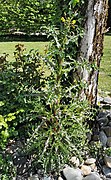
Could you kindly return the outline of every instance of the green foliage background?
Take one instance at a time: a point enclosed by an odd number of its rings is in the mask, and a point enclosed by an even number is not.
[[[62,0],[58,1],[54,0],[42,0],[44,1],[38,0],[24,0],[26,1],[20,0],[5,0],[3,1],[1,0],[0,7],[0,33],[3,34],[7,33],[11,33],[15,31],[20,31],[24,32],[28,34],[33,33],[39,33],[43,32],[48,33],[47,27],[53,25],[57,26],[56,27],[60,26],[60,16],[61,18],[64,14],[64,11],[66,15],[67,14],[71,15],[71,14],[73,11],[73,7],[74,7],[78,4],[76,3],[80,3],[77,8],[81,8],[81,2],[83,5],[84,1],[82,0],[76,0],[78,1],[72,0]],[[78,11],[77,14],[74,15],[77,16],[78,19],[79,17],[80,11],[78,14]],[[88,3],[86,2],[85,2],[86,4]]]
[[[25,32],[29,34],[31,33],[42,32],[46,31],[46,27],[50,24],[52,24],[52,18],[55,14],[55,8],[53,0],[43,0],[45,1],[37,0],[25,0],[27,1],[19,0],[12,0],[14,1],[9,0],[5,0],[0,3],[0,31],[1,33],[5,33],[7,32],[9,33],[15,31],[20,31]]]

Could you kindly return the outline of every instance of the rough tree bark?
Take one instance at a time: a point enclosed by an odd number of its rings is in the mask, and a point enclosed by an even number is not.
[[[94,105],[96,104],[97,96],[98,76],[99,72],[98,68],[100,67],[100,62],[102,54],[104,34],[106,30],[107,19],[108,13],[108,0],[88,0],[88,5],[86,14],[87,18],[87,20],[85,26],[85,33],[81,43],[81,54],[82,58],[86,59],[87,61],[90,65],[90,70],[84,69],[82,74],[82,78],[87,84],[87,88],[83,90],[82,95],[83,96],[87,98],[92,105]]]

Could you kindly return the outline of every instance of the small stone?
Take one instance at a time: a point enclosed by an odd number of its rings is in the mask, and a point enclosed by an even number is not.
[[[104,173],[106,177],[111,177],[111,168],[108,167],[104,165],[103,168],[103,173]]]
[[[39,180],[38,175],[34,175],[30,177],[29,176],[28,180]]]
[[[106,117],[107,113],[106,115],[106,112],[100,111],[98,115],[98,119],[105,117]]]
[[[99,137],[100,139],[100,141],[104,147],[106,147],[107,141],[107,137],[105,133],[103,132],[105,131],[100,131]]]
[[[90,174],[91,172],[91,167],[86,165],[82,165],[81,170],[83,175],[85,175],[85,176]]]
[[[104,159],[104,161],[107,167],[111,168],[111,156],[105,156]]]
[[[98,174],[94,172],[93,172],[84,178],[82,179],[85,180],[102,180]]]
[[[88,158],[85,162],[85,164],[90,165],[96,162],[96,159],[94,158]]]
[[[67,180],[82,180],[83,176],[82,177],[82,173],[80,169],[75,169],[68,166],[69,167],[64,168],[63,170],[63,174]]]
[[[109,104],[111,104],[111,98],[109,97],[104,97],[104,101],[103,99],[104,103]]]
[[[16,176],[16,180],[24,180],[25,179],[25,177],[23,177],[18,175]],[[27,178],[26,178],[27,179]]]
[[[47,176],[42,179],[44,180],[51,180],[51,177],[47,177]]]
[[[111,137],[108,137],[107,142],[107,146],[110,147],[111,147]]]
[[[77,167],[81,164],[80,163],[79,159],[74,156],[74,157],[71,158],[70,161],[75,167]]]
[[[90,165],[92,171],[97,171],[97,167],[95,163],[94,163]]]
[[[102,117],[98,119],[98,124],[101,126],[106,126],[107,125],[109,120],[108,119],[107,117]]]
[[[106,137],[111,137],[111,127],[109,126],[104,127],[102,128],[106,134],[108,136]]]
[[[64,179],[60,176],[59,175],[58,180],[62,180]]]
[[[109,122],[109,126],[111,126],[111,122]]]
[[[109,112],[108,110],[108,115],[107,116],[110,121],[111,119],[111,109]]]

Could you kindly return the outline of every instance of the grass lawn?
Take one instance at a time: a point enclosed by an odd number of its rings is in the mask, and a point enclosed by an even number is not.
[[[111,33],[110,35],[106,35],[104,41],[104,47],[103,56],[101,62],[99,78],[99,90],[100,94],[102,92],[107,92],[111,93]],[[32,49],[36,50],[38,49],[40,53],[44,54],[45,47],[50,43],[47,42],[0,42],[0,55],[2,55],[4,53],[8,53],[9,55],[7,59],[10,61],[12,61],[14,60],[13,53],[15,50],[15,45],[16,45],[20,43],[20,44],[24,44],[24,45],[26,48],[26,52],[27,52]]]
[[[100,70],[99,81],[99,91],[102,92],[107,92],[111,93],[111,34],[107,35],[106,34],[104,41],[104,45],[103,56],[101,62]]]
[[[7,60],[12,61],[13,61],[14,57],[13,58],[13,53],[15,50],[15,45],[20,44],[24,44],[25,48],[26,48],[26,52],[27,52],[32,49],[37,50],[38,49],[40,53],[42,53],[43,55],[46,46],[50,43],[47,42],[0,42],[0,55],[3,55],[1,54],[6,53],[10,55],[8,56]]]

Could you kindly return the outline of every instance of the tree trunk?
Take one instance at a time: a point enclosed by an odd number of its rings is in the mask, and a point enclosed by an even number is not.
[[[108,10],[108,0],[89,0],[88,2],[87,13],[86,11],[87,20],[85,26],[85,33],[81,43],[81,56],[82,58],[87,60],[88,63],[90,68],[89,70],[85,68],[84,69],[82,73],[82,78],[85,83],[87,83],[87,88],[84,89],[82,93],[82,97],[86,97],[92,105],[95,105],[96,104],[97,96],[98,76],[99,72],[98,68],[100,67],[100,62],[102,54],[103,46],[104,32],[105,34],[106,29]]]

